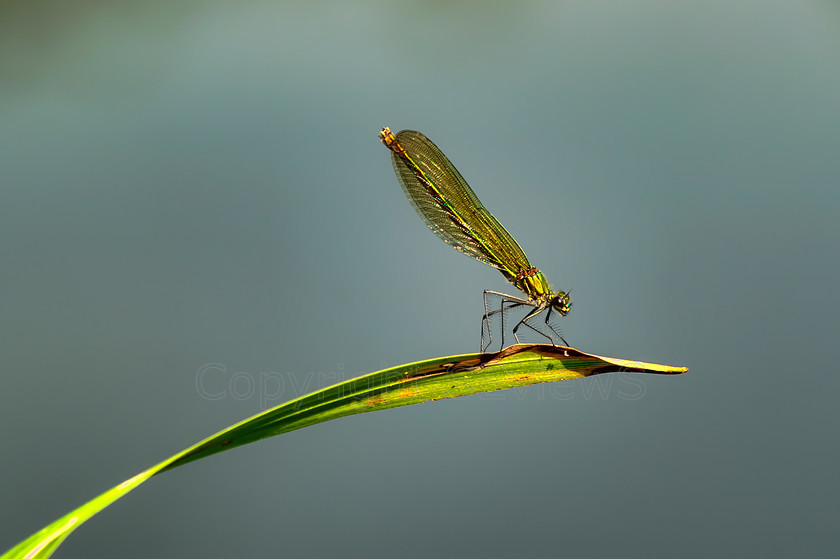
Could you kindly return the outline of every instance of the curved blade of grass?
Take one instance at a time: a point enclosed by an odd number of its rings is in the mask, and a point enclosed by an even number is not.
[[[48,558],[70,533],[88,519],[156,474],[208,456],[262,439],[344,416],[410,405],[418,403],[534,384],[586,377],[598,374],[617,371],[662,374],[678,374],[688,371],[683,367],[674,367],[592,355],[570,348],[541,345],[513,345],[497,353],[470,354],[438,358],[400,366],[358,377],[277,406],[224,430],[129,479],[54,522],[7,551],[1,558]]]

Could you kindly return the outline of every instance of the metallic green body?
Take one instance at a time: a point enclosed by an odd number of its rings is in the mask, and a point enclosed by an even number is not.
[[[553,292],[541,271],[531,265],[521,247],[504,227],[483,205],[456,168],[434,143],[420,132],[409,130],[400,131],[395,136],[386,126],[380,133],[380,140],[392,151],[392,163],[400,184],[413,207],[431,230],[453,248],[499,270],[506,279],[526,295],[527,300],[491,292],[484,292],[503,296],[507,304],[520,305],[526,304],[534,308],[514,329],[523,324],[550,338],[526,322],[541,311],[554,309],[563,316],[569,313],[571,304],[568,294],[563,291]],[[504,302],[501,309],[485,314],[485,321],[492,313],[505,311]]]

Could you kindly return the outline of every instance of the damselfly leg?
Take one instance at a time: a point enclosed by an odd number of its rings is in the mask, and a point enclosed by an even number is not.
[[[525,306],[532,308],[522,319],[517,322],[512,331],[517,343],[521,343],[518,333],[519,326],[524,325],[547,340],[550,344],[555,345],[555,338],[532,325],[529,321],[546,310],[545,324],[551,331],[564,345],[569,345],[563,337],[550,322],[552,307],[547,304],[540,304],[530,300],[491,290],[485,290],[483,295],[485,313],[482,318],[481,339],[481,352],[486,351],[492,344],[493,340],[492,335],[491,318],[498,314],[500,318],[501,339],[500,344],[500,349],[504,349],[505,323],[505,313],[510,310]],[[488,304],[488,296],[500,297],[500,303],[498,308],[491,310]],[[487,338],[487,344],[484,343]]]

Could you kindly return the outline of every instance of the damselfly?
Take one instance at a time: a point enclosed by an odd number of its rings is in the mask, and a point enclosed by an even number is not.
[[[514,296],[491,290],[484,290],[484,310],[481,332],[481,351],[485,351],[492,343],[490,324],[491,317],[500,313],[502,332],[501,346],[504,346],[504,316],[506,311],[524,306],[532,308],[512,329],[514,337],[519,342],[518,329],[524,325],[554,343],[554,338],[528,322],[545,310],[545,324],[559,340],[568,345],[564,338],[550,323],[552,310],[564,317],[570,312],[571,302],[568,292],[551,290],[543,273],[531,265],[518,243],[481,203],[457,169],[432,141],[418,131],[402,130],[395,135],[386,127],[380,131],[380,140],[392,151],[392,163],[399,181],[412,206],[432,231],[455,249],[499,270],[507,280],[524,293],[527,297]],[[500,308],[488,309],[488,295],[501,297]],[[484,344],[486,330],[488,342]]]

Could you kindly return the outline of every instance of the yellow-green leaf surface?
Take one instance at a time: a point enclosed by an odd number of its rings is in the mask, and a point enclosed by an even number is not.
[[[129,479],[54,522],[8,551],[0,559],[15,558],[48,558],[68,535],[85,521],[156,474],[204,457],[265,438],[345,416],[415,404],[423,402],[540,383],[587,377],[598,374],[618,371],[659,374],[679,374],[687,371],[686,367],[676,367],[591,355],[571,348],[540,345],[513,345],[497,353],[470,354],[438,358],[400,366],[358,377],[275,407],[224,430]]]

